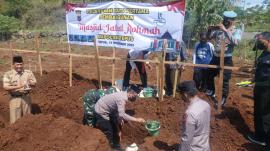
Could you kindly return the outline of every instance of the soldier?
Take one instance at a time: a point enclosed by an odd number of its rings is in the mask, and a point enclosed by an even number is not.
[[[36,79],[33,73],[29,70],[24,70],[23,64],[23,60],[21,56],[14,56],[13,59],[13,70],[9,71],[4,74],[3,81],[3,88],[8,91],[11,97],[10,102],[10,122],[11,124],[21,117],[27,114],[31,114],[31,99],[29,94],[31,90],[31,86],[34,86],[36,83]]]
[[[270,151],[270,32],[264,32],[256,36],[257,40],[255,45],[254,50],[263,50],[263,51],[256,61],[255,83],[254,92],[254,121],[255,135],[248,135],[248,139],[252,142],[261,145],[265,146],[266,144],[267,151]]]
[[[178,151],[210,151],[209,139],[210,127],[210,121],[211,109],[209,104],[208,103],[197,96],[198,90],[196,89],[195,82],[193,81],[187,81],[180,83],[178,86],[178,91],[182,92],[183,100],[190,104],[189,105],[187,109],[183,118],[183,133],[181,139],[181,144]]]

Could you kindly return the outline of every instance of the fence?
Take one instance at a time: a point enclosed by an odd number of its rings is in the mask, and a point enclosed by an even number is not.
[[[116,57],[115,55],[116,51],[115,48],[112,48],[113,57],[101,56],[99,54],[99,48],[96,44],[96,40],[95,43],[95,55],[84,55],[80,54],[72,53],[71,46],[72,45],[68,44],[68,52],[56,52],[40,51],[40,48],[41,40],[40,36],[36,35],[35,37],[34,35],[34,41],[36,50],[32,50],[16,49],[12,48],[12,43],[10,40],[9,44],[9,48],[0,48],[0,50],[6,51],[10,51],[11,56],[11,60],[14,53],[13,52],[31,53],[35,53],[37,55],[38,65],[40,75],[42,75],[43,71],[42,64],[42,54],[47,54],[63,56],[68,56],[69,58],[69,83],[71,87],[72,85],[72,57],[95,58],[97,63],[97,78],[99,82],[99,88],[102,88],[102,82],[100,71],[100,67],[99,63],[100,59],[109,60],[113,61],[112,68],[112,76],[111,74],[112,80],[111,79],[113,85],[115,80],[115,78],[114,80],[115,74],[115,61],[117,60],[128,61],[130,60],[140,62],[148,62],[158,64],[157,69],[157,84],[159,92],[159,100],[163,102],[163,97],[164,77],[165,71],[164,66],[167,64],[183,65],[189,67],[200,67],[215,68],[220,69],[220,72],[217,93],[218,91],[218,110],[220,113],[221,109],[220,110],[222,95],[223,75],[224,69],[238,71],[240,67],[236,67],[224,66],[224,54],[225,44],[223,41],[222,46],[221,57],[220,62],[220,66],[212,65],[198,64],[194,64],[190,63],[180,62],[178,57],[177,61],[165,61],[167,46],[167,42],[165,39],[163,46],[162,56],[154,59],[154,60],[136,60],[124,58]],[[174,89],[173,96],[175,97],[176,88],[177,80],[174,80],[173,91]],[[175,72],[175,78],[177,78],[177,76],[178,72]]]

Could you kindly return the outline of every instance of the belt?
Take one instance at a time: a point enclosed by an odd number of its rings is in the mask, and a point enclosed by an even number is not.
[[[12,92],[14,93],[10,93],[11,97],[21,97],[26,96],[30,93],[28,92],[24,93],[20,92],[14,92],[16,93]]]

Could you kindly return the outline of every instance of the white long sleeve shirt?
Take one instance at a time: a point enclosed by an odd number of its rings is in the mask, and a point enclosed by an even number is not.
[[[129,52],[130,59],[147,59],[150,53],[150,50],[147,54],[143,54],[145,53],[141,50],[139,50],[131,49]],[[132,68],[133,69],[137,68],[136,67],[136,63],[135,65],[134,61],[129,61]]]

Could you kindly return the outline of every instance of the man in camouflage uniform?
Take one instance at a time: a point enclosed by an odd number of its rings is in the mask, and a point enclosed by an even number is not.
[[[110,87],[106,89],[93,89],[86,92],[83,97],[83,103],[84,113],[83,120],[83,124],[86,125],[93,127],[95,126],[96,120],[94,116],[94,107],[98,100],[102,97],[108,94],[110,94],[118,91],[117,90],[117,89],[113,87]]]
[[[18,119],[27,114],[31,114],[31,99],[29,95],[31,88],[32,85],[33,87],[36,83],[36,79],[33,73],[29,70],[24,70],[23,64],[23,60],[21,56],[14,56],[13,59],[13,69],[5,73],[3,79],[3,88],[8,91],[11,97],[10,102],[10,122],[11,124],[15,122]]]

